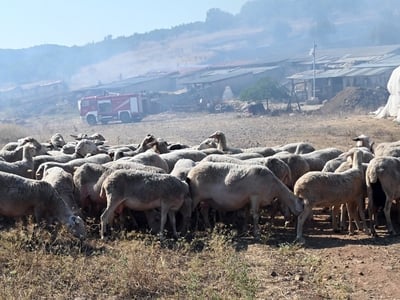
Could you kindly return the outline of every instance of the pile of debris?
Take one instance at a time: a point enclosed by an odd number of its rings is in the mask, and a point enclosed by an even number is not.
[[[381,87],[373,88],[348,87],[329,100],[325,102],[323,106],[318,111],[325,114],[342,112],[359,113],[368,113],[375,110],[381,106],[385,105],[387,101],[389,94],[386,88]]]

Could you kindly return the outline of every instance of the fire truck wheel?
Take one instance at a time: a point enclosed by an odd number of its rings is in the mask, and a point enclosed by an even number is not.
[[[88,115],[86,118],[87,123],[90,125],[96,125],[97,123],[96,117],[93,115]]]
[[[123,123],[127,123],[131,122],[131,120],[130,116],[128,112],[123,112],[120,114],[120,118]]]

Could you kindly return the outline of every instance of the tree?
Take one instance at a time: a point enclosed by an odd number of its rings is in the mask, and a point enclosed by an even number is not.
[[[241,101],[262,101],[267,100],[267,111],[269,108],[269,100],[274,101],[281,101],[288,98],[288,93],[287,89],[280,85],[269,77],[266,77],[259,80],[252,86],[241,92],[240,97],[239,95]]]

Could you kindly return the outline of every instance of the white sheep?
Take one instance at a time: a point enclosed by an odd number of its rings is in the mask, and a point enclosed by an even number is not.
[[[160,157],[166,161],[168,165],[169,172],[173,169],[176,162],[180,159],[185,158],[190,159],[196,162],[200,161],[208,155],[201,150],[189,149],[180,149],[178,150],[174,150],[168,153],[166,153],[160,154]]]
[[[266,167],[257,165],[242,165],[229,163],[201,162],[190,170],[187,176],[194,208],[201,202],[207,204],[220,211],[236,211],[244,208],[250,204],[250,211],[253,217],[254,231],[254,236],[259,237],[259,211],[260,207],[265,207],[272,204],[275,199],[282,201],[290,210],[293,214],[298,215],[302,210],[302,205],[299,199]]]
[[[313,207],[329,207],[333,206],[340,207],[341,204],[346,204],[349,217],[349,233],[353,235],[354,231],[353,220],[356,221],[358,229],[367,230],[364,213],[362,206],[364,195],[364,174],[362,164],[362,151],[356,151],[353,156],[353,163],[352,168],[341,173],[333,173],[317,171],[308,172],[299,178],[295,184],[294,189],[295,195],[304,200],[304,210],[298,217],[296,242],[304,243],[303,232],[303,226],[305,221],[311,215]],[[362,221],[362,227],[359,220],[357,209]],[[332,227],[336,228],[338,224],[334,223]],[[333,222],[336,222],[334,217]]]
[[[55,222],[59,222],[65,225],[74,236],[82,239],[86,237],[86,232],[85,225],[82,219],[74,214],[69,206],[64,201],[50,183],[40,180],[29,179],[24,177],[0,171],[0,214],[9,217],[22,217],[32,215],[35,217],[36,222],[45,221],[46,224],[51,224]]]
[[[33,159],[36,153],[36,148],[30,143],[23,145],[23,153],[22,160],[20,160],[13,162],[0,161],[0,171],[6,172],[14,174],[28,178],[34,178],[33,168],[34,170]]]
[[[101,200],[99,194],[100,188],[97,192],[94,188],[99,179],[103,174],[107,170],[109,170],[109,168],[103,165],[95,163],[84,163],[84,164],[76,168],[73,175],[73,180],[76,191],[77,197],[77,201],[81,210],[85,216],[90,216],[95,217],[100,215],[100,211],[105,208],[105,201]],[[48,169],[51,170],[52,168]]]
[[[312,144],[305,142],[293,142],[295,143],[290,143],[283,145],[272,147],[275,151],[276,152],[288,152],[296,154],[303,154],[315,151],[316,150]]]
[[[311,171],[321,171],[324,167],[326,163],[328,161],[337,157],[343,153],[341,150],[333,147],[328,147],[330,148],[325,148],[316,150],[308,153],[302,154],[301,155],[307,162]]]
[[[180,209],[189,193],[188,185],[176,177],[169,174],[162,174],[139,171],[116,170],[108,176],[102,184],[101,193],[101,197],[106,197],[107,201],[107,206],[101,216],[101,238],[104,239],[107,224],[113,219],[115,210],[127,207],[133,210],[146,211],[160,208],[161,212],[160,235],[163,238],[164,229],[168,215],[172,228],[174,236],[178,236],[176,228],[175,212]]]
[[[80,209],[76,201],[75,192],[76,192],[72,175],[59,167],[53,167],[45,171],[42,180],[50,183],[68,206],[76,213],[80,213]]]
[[[209,136],[209,138],[213,138],[216,140],[217,144],[217,149],[222,151],[225,153],[229,154],[242,153],[243,151],[242,149],[238,148],[229,147],[227,144],[227,142],[225,134],[221,131],[217,131],[215,132]]]
[[[64,163],[60,162],[51,161],[42,163],[37,169],[35,174],[36,178],[37,179],[41,179],[45,171],[50,168],[55,167],[59,167],[63,169],[69,173],[73,175],[74,172],[76,168],[88,162],[91,163],[96,163],[101,164],[106,163],[111,161],[111,157],[108,154],[100,153],[92,156],[90,156],[83,158],[79,158],[70,160]]]
[[[23,152],[23,146],[28,143],[32,145],[36,150],[36,154],[34,155],[39,155],[46,154],[48,150],[44,147],[35,138],[31,137],[26,137],[22,139],[19,139],[17,143],[15,143],[16,146],[14,148],[14,143],[12,144],[13,146],[11,147],[4,146],[2,150],[0,150],[0,157],[4,159],[5,161],[10,162],[14,162],[20,160],[22,160]],[[10,149],[12,150],[7,150]]]
[[[366,180],[368,199],[368,208],[371,220],[371,232],[374,236],[378,236],[375,229],[376,221],[376,213],[378,208],[383,207],[387,226],[387,230],[389,234],[396,234],[391,221],[391,207],[394,200],[398,201],[400,197],[400,158],[394,157],[376,157],[370,161],[366,171]]]

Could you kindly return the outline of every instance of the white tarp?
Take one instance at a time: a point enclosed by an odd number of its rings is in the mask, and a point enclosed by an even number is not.
[[[387,86],[388,91],[390,95],[389,94],[388,100],[385,106],[380,108],[374,112],[376,118],[396,117],[395,121],[400,122],[400,70],[400,66],[394,69],[388,81]]]

